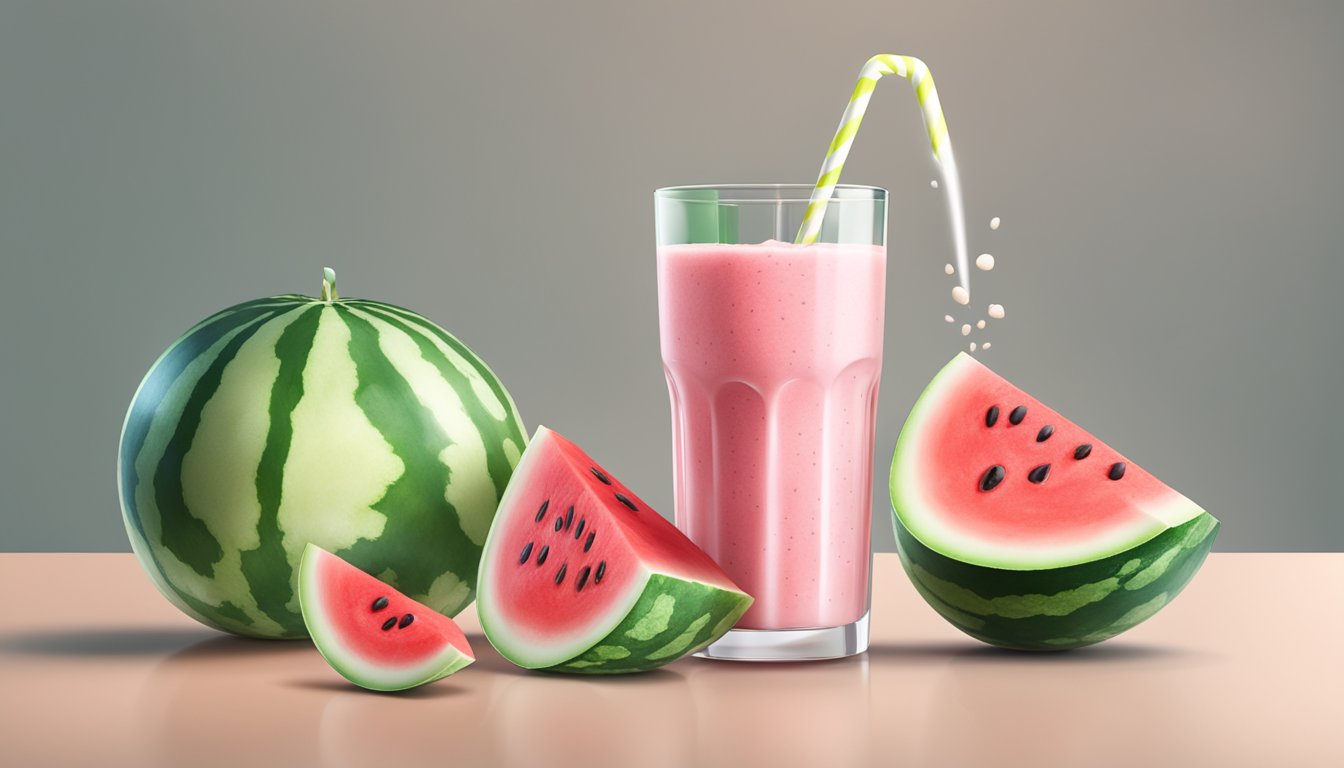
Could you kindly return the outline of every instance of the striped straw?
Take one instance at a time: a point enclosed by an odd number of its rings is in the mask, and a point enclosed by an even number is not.
[[[960,194],[947,126],[930,70],[924,62],[911,56],[880,54],[866,61],[827,154],[795,242],[807,244],[816,242],[828,203],[837,183],[877,82],[885,75],[895,74],[907,79],[914,86],[934,155],[949,176],[948,195]],[[964,280],[965,270],[963,247],[958,249],[959,266]],[[955,230],[965,232],[961,222],[953,221]],[[960,205],[954,205],[954,219],[960,211]]]

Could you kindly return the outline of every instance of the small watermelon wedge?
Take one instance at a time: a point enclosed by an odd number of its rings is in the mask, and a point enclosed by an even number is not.
[[[1025,650],[1057,650],[1086,646],[1122,633],[1155,614],[1183,589],[1206,558],[1220,523],[1205,510],[1072,422],[963,352],[943,368],[916,402],[899,437],[892,462],[890,486],[898,548],[903,565],[918,591],[935,610],[964,633],[993,645]]]
[[[545,427],[539,427],[523,454],[503,497],[485,544],[478,582],[478,615],[488,640],[510,661],[525,668],[584,674],[616,674],[653,669],[698,650],[723,636],[749,607],[753,599],[736,586],[710,557],[575,444]]]
[[[298,584],[302,617],[310,635],[323,658],[346,679],[362,687],[380,691],[396,691],[416,687],[453,674],[476,660],[465,636],[453,620],[408,597],[320,547],[309,543],[302,557]]]

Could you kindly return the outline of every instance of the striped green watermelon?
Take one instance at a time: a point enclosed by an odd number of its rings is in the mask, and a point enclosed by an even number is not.
[[[132,400],[121,435],[118,468],[121,505],[132,548],[161,592],[188,615],[221,630],[257,637],[306,637],[296,587],[298,567],[306,545],[313,542],[443,614],[454,615],[473,600],[480,553],[499,500],[527,438],[510,396],[483,362],[446,331],[406,309],[375,301],[338,299],[328,269],[321,299],[287,294],[243,303],[214,314],[185,333],[152,365]]]
[[[921,595],[954,626],[984,642],[1015,649],[1052,650],[1080,647],[1111,638],[1155,614],[1181,591],[1204,561],[1220,523],[1206,511],[1077,426],[964,353],[952,360],[930,383],[913,408],[897,442],[890,479],[898,548],[904,567]]]
[[[585,674],[614,674],[643,671],[670,663],[721,638],[753,602],[702,550],[572,442],[541,426],[525,451],[491,529],[481,563],[478,614],[486,636],[505,658],[525,668]]]

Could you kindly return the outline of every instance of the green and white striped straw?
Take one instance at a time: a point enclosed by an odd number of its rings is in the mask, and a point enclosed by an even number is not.
[[[935,157],[944,169],[948,198],[951,203],[954,233],[957,244],[957,264],[963,288],[968,288],[964,224],[960,201],[960,187],[947,126],[930,70],[922,60],[911,56],[880,54],[869,59],[863,67],[856,85],[825,158],[796,239],[796,243],[809,244],[817,241],[826,210],[878,80],[889,74],[895,74],[910,81],[914,88]]]

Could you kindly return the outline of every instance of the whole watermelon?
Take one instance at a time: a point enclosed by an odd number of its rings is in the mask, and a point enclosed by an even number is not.
[[[326,270],[322,298],[282,295],[243,303],[218,312],[190,329],[154,363],[134,396],[121,435],[118,466],[120,501],[131,544],[143,567],[168,599],[202,623],[233,633],[266,638],[306,637],[296,586],[299,561],[309,541],[382,578],[407,595],[451,616],[473,601],[481,551],[501,495],[526,443],[525,433],[512,399],[488,367],[451,334],[409,310],[376,301],[338,299],[333,272]]]

